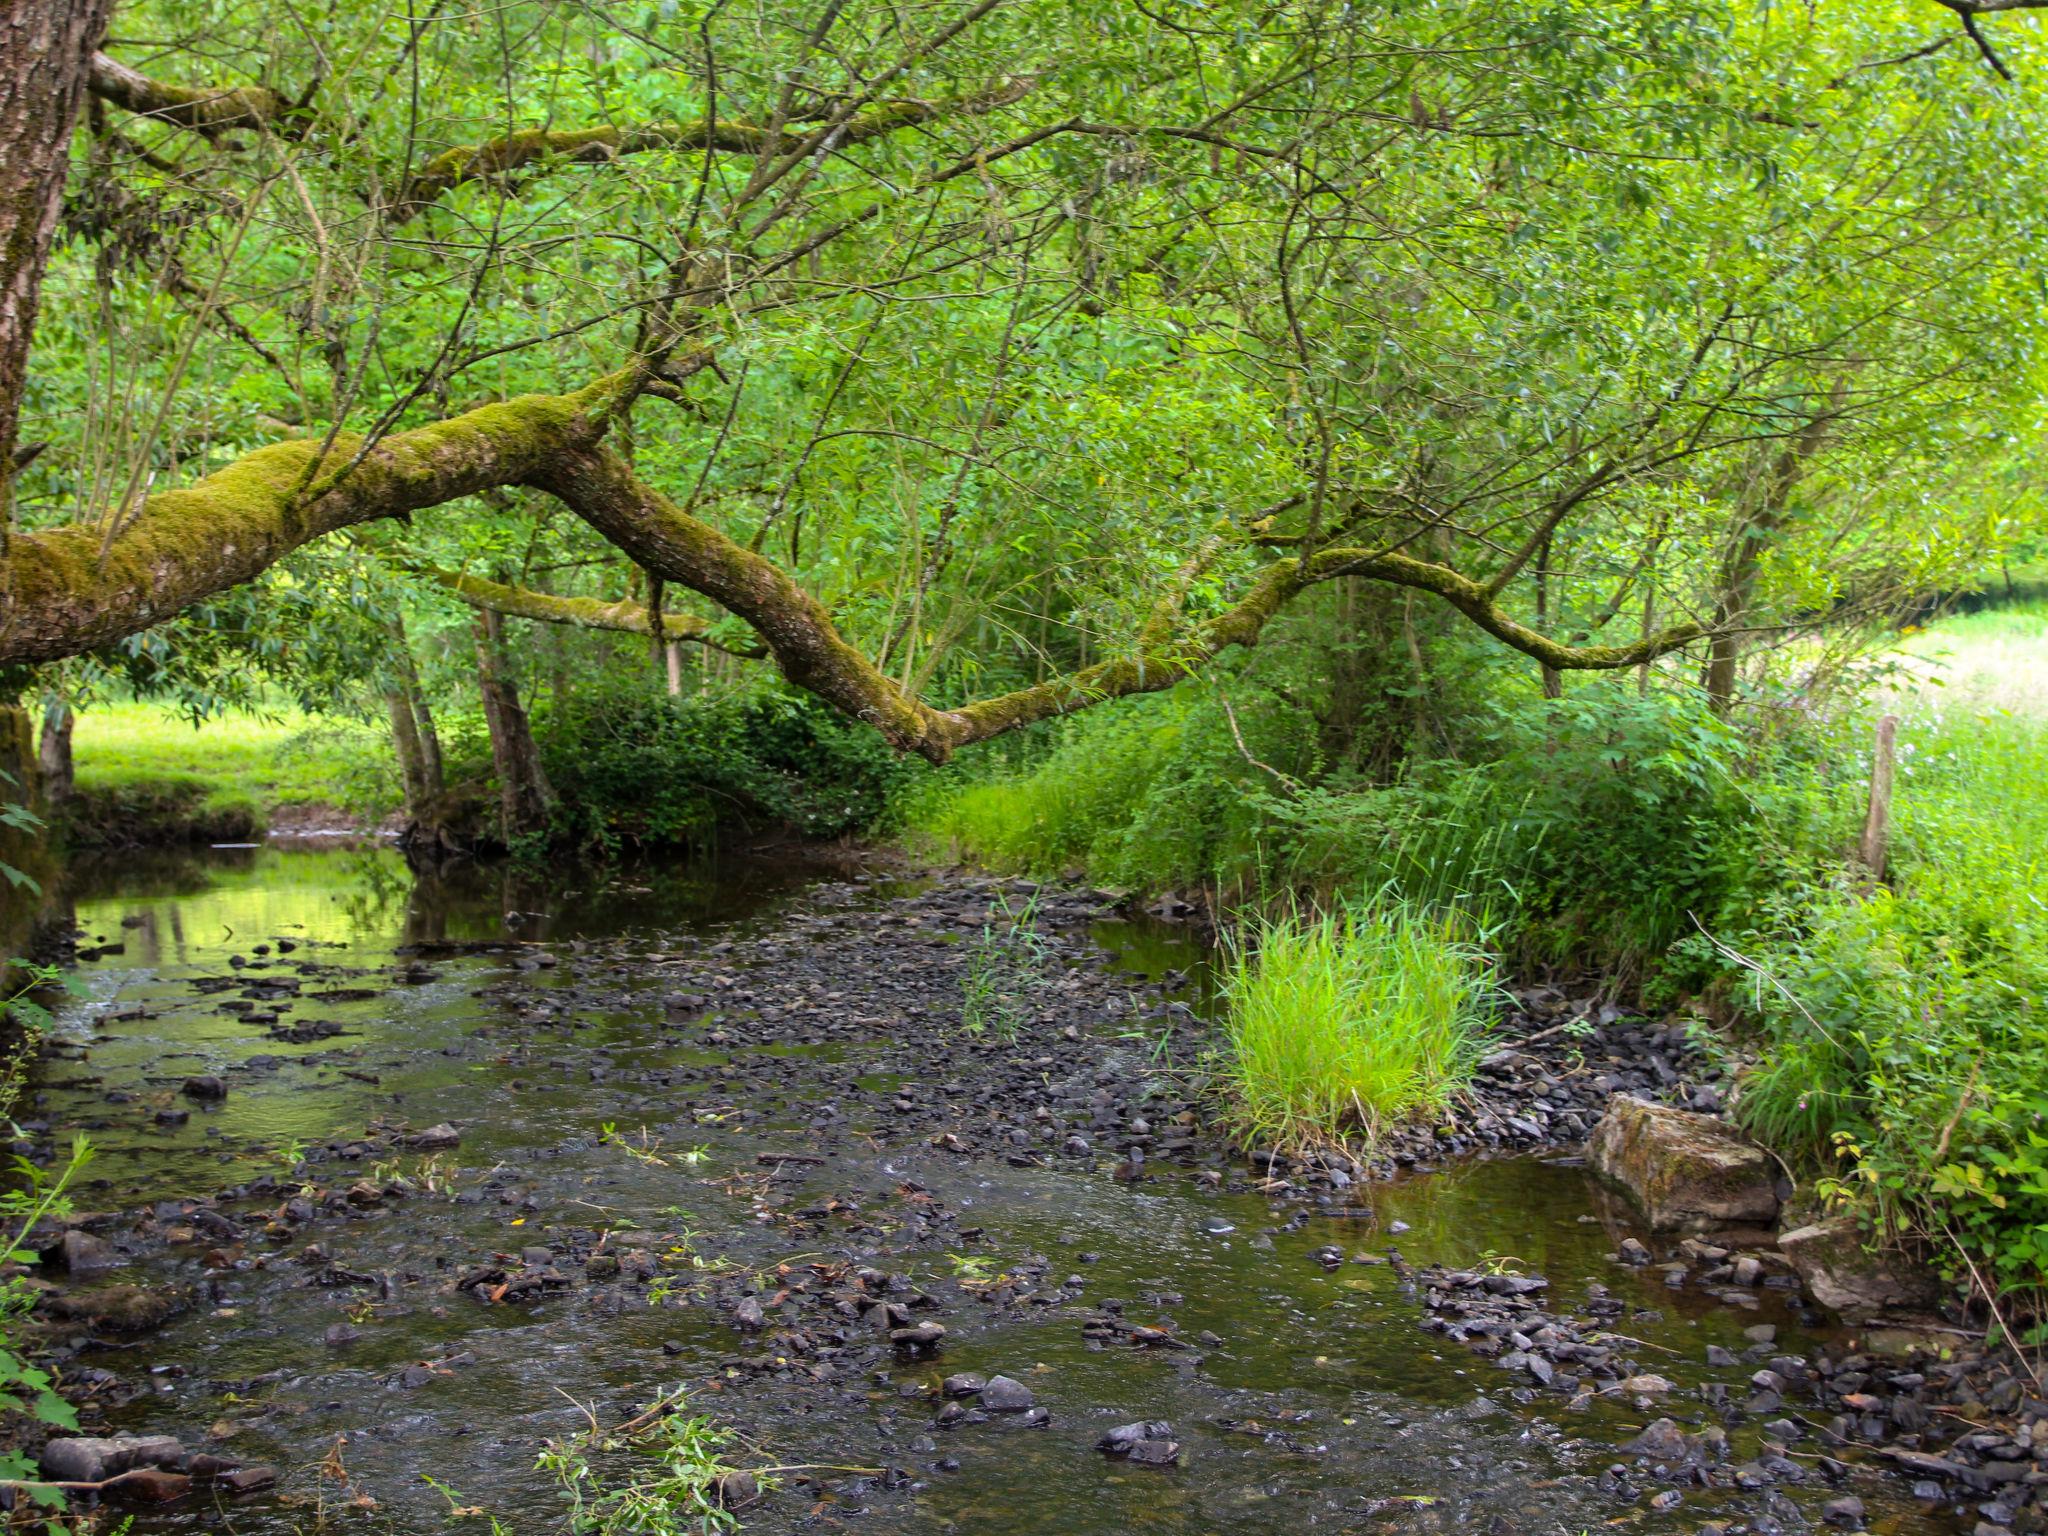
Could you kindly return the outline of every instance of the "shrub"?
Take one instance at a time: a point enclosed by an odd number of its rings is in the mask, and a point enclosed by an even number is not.
[[[1893,888],[1862,891],[1846,883],[1794,889],[1770,905],[1743,944],[1756,966],[1749,1002],[1767,1046],[1745,1081],[1738,1112],[1761,1137],[1828,1175],[1841,1194],[1862,1194],[1896,1222],[1963,1243],[1997,1289],[2048,1300],[2048,812],[2038,788],[2048,777],[2048,733],[2034,722],[2008,717],[1909,726],[1894,813]]]
[[[1231,940],[1224,975],[1228,1051],[1221,1064],[1229,1124],[1241,1139],[1292,1149],[1373,1137],[1419,1113],[1440,1111],[1470,1078],[1496,991],[1494,971],[1466,918],[1384,898],[1319,915],[1289,914],[1257,922]]]
[[[710,843],[722,827],[772,825],[817,839],[861,831],[883,818],[893,791],[914,770],[871,729],[844,718],[812,697],[778,689],[761,689],[719,697],[675,699],[636,692],[580,695],[564,700],[535,724],[549,778],[560,794],[566,830],[592,843]]]

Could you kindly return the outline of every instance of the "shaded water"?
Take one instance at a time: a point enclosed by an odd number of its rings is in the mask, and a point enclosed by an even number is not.
[[[233,1530],[437,1529],[450,1506],[427,1476],[532,1534],[560,1507],[535,1448],[687,1383],[695,1406],[742,1430],[762,1462],[908,1470],[907,1487],[840,1472],[794,1473],[747,1528],[1051,1533],[1583,1529],[1617,1522],[1670,1531],[1757,1508],[1701,1488],[1668,1514],[1647,1509],[1654,1482],[1615,1486],[1601,1476],[1646,1416],[1619,1399],[1573,1414],[1559,1398],[1513,1402],[1517,1378],[1420,1328],[1421,1309],[1391,1266],[1310,1262],[1322,1245],[1465,1266],[1492,1259],[1546,1275],[1562,1304],[1603,1282],[1636,1305],[1613,1325],[1681,1389],[1667,1410],[1693,1424],[1715,1421],[1691,1390],[1709,1379],[1734,1383],[1803,1335],[1780,1292],[1742,1309],[1662,1287],[1607,1260],[1628,1225],[1580,1169],[1562,1160],[1478,1161],[1363,1192],[1372,1220],[1292,1222],[1263,1195],[1214,1193],[1172,1173],[1130,1188],[1087,1166],[1024,1167],[875,1139],[891,1095],[921,1073],[889,1031],[829,1040],[791,1020],[776,1086],[750,1088],[750,1117],[677,1111],[649,1074],[715,1081],[736,1063],[708,1025],[679,1032],[662,1014],[663,978],[683,935],[742,974],[830,946],[810,914],[882,908],[892,888],[821,885],[801,871],[755,867],[560,871],[540,881],[484,869],[421,883],[391,854],[259,850],[72,871],[68,894],[89,943],[120,946],[80,967],[90,995],[66,1011],[33,1111],[55,1136],[85,1127],[102,1150],[81,1210],[210,1193],[379,1124],[460,1124],[459,1150],[312,1169],[324,1185],[391,1170],[448,1182],[450,1197],[405,1199],[274,1242],[257,1235],[209,1269],[198,1244],[152,1253],[133,1277],[195,1286],[201,1302],[158,1334],[81,1357],[151,1389],[113,1419],[290,1471],[282,1495],[234,1505]],[[485,1307],[447,1283],[461,1265],[573,1230],[654,1234],[686,1275],[688,1253],[769,1272],[836,1254],[900,1270],[953,1299],[943,1358],[821,1381],[741,1367],[760,1348],[684,1286],[663,1306],[615,1288],[574,1288],[524,1307]],[[983,1232],[971,1248],[992,1269],[1046,1257],[1052,1285],[1079,1275],[1079,1302],[1006,1312],[973,1301],[947,1248],[894,1242],[926,1199]],[[1053,1414],[1045,1430],[1004,1422],[934,1433],[931,1402],[907,1395],[961,1369],[1019,1376]],[[345,1033],[292,1045],[194,984],[283,973],[316,966],[283,1023],[329,1020]],[[1104,923],[1095,938],[1144,974],[1191,977],[1184,1027],[1199,1028],[1201,954],[1170,929]],[[1170,1420],[1186,1451],[1177,1469],[1129,1467],[1091,1449],[1102,1429],[1137,1418]],[[1129,1320],[1218,1341],[1177,1352],[1089,1344],[1079,1321],[1111,1299]],[[609,1005],[580,1011],[567,1038],[533,1001],[603,965],[619,972]],[[1878,1473],[1853,1480],[1881,1531],[1951,1531]],[[835,1199],[865,1206],[866,1222],[841,1241],[790,1217]],[[222,1074],[230,1096],[176,1125],[177,1085],[199,1071]],[[140,1518],[138,1532],[216,1529],[227,1515],[197,1502]],[[816,1154],[818,1163],[761,1172],[763,1149]],[[1745,1353],[1739,1370],[1708,1370],[1709,1343]],[[1149,1070],[1144,1040],[1116,1043],[1131,1075]],[[654,1150],[654,1162],[605,1141],[608,1124]],[[312,1284],[322,1261],[375,1283]],[[311,1469],[337,1448],[346,1484]],[[519,947],[466,954],[463,943],[511,938]],[[1743,1334],[1761,1322],[1781,1329],[1768,1349]],[[361,1335],[340,1348],[325,1339],[336,1323]],[[1821,1489],[1793,1495],[1811,1518]]]

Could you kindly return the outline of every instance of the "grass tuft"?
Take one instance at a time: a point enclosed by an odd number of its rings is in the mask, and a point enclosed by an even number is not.
[[[1288,914],[1259,920],[1232,938],[1224,972],[1228,1053],[1223,1064],[1228,1123],[1242,1141],[1289,1150],[1371,1141],[1399,1123],[1444,1109],[1471,1077],[1497,989],[1493,965],[1462,915],[1398,901],[1378,900],[1320,915]]]

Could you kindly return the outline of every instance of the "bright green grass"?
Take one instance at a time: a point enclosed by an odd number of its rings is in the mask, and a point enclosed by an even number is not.
[[[2048,1299],[2048,792],[2048,615],[2038,609],[1961,616],[1908,637],[1903,648],[1921,670],[1921,683],[1896,689],[1885,703],[1902,717],[1888,889],[1864,890],[1851,881],[1786,893],[1760,938],[1751,1001],[1769,1042],[1738,1104],[1745,1121],[1768,1141],[1865,1197],[1901,1224],[1962,1245],[2000,1289]]]
[[[1372,1140],[1392,1126],[1444,1108],[1472,1074],[1496,989],[1492,966],[1458,915],[1404,903],[1352,904],[1322,915],[1291,914],[1256,922],[1232,941],[1224,979],[1228,1051],[1221,1065],[1230,1125],[1245,1143],[1294,1149]]]
[[[282,806],[322,805],[348,809],[380,808],[389,802],[397,773],[387,738],[366,726],[281,711],[272,715],[228,714],[196,727],[171,709],[148,703],[106,703],[78,714],[72,745],[81,795],[197,791],[199,808],[209,813],[245,808],[260,817]]]

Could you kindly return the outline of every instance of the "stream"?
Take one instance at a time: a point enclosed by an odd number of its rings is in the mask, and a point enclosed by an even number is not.
[[[1697,1531],[1714,1520],[1757,1531],[1819,1528],[1829,1499],[1860,1497],[1869,1529],[1906,1536],[1971,1528],[1874,1464],[1827,1469],[1810,1442],[1791,1451],[1802,1477],[1746,1489],[1658,1475],[1621,1449],[1655,1417],[1726,1427],[1735,1461],[1754,1457],[1768,1412],[1743,1412],[1753,1372],[1828,1338],[1795,1289],[1763,1285],[1737,1297],[1614,1262],[1631,1220],[1564,1147],[1430,1163],[1387,1179],[1279,1189],[1205,1126],[1195,1085],[1210,1007],[1203,952],[1180,928],[1121,916],[1086,891],[1046,894],[1044,954],[1016,1030],[962,1031],[962,987],[995,890],[988,882],[820,867],[707,863],[416,875],[390,851],[257,848],[81,864],[66,875],[85,995],[65,1003],[24,1117],[45,1150],[83,1129],[98,1149],[76,1197],[117,1267],[80,1285],[138,1286],[178,1309],[157,1327],[119,1334],[83,1313],[61,1349],[93,1382],[89,1421],[278,1469],[276,1487],[228,1502],[216,1491],[136,1513],[135,1533],[430,1530],[480,1509],[533,1536],[560,1520],[560,1491],[534,1461],[542,1443],[629,1418],[670,1388],[734,1433],[733,1461],[790,1468],[743,1518],[747,1531],[1098,1533]],[[1550,1391],[1425,1325],[1428,1266],[1547,1278],[1552,1312],[1607,1297],[1606,1326],[1670,1395]],[[1033,1412],[948,1411],[941,1381],[969,1371],[1023,1383]],[[1146,1466],[1096,1449],[1105,1430],[1165,1420],[1178,1461]],[[935,1345],[889,1338],[926,1322],[944,1329]]]

